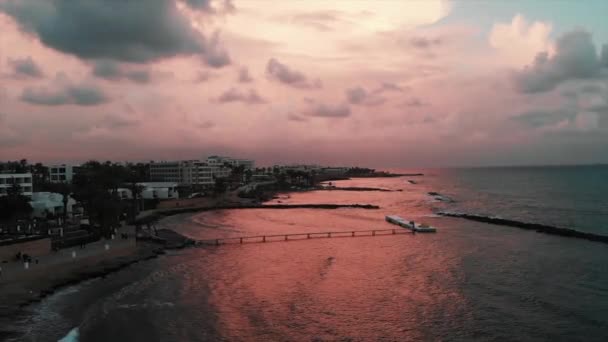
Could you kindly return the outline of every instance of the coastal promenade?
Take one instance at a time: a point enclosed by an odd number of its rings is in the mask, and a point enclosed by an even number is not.
[[[31,263],[26,266],[25,262],[16,261],[0,264],[2,268],[2,273],[0,277],[0,284],[8,283],[17,280],[41,276],[52,276],[52,272],[59,268],[70,268],[76,266],[92,258],[99,259],[106,257],[115,257],[122,254],[132,252],[135,248],[134,227],[130,226],[126,226],[119,229],[114,239],[104,239],[91,243],[86,244],[83,249],[77,246],[60,250],[44,256],[33,258]],[[124,240],[120,238],[120,234],[128,234],[129,238]],[[38,259],[38,263],[34,262]]]
[[[117,235],[114,240],[102,240],[87,244],[82,250],[78,246],[58,251],[38,258],[37,265],[34,258],[26,269],[24,262],[12,262],[0,264],[2,271],[0,278],[0,322],[13,319],[19,312],[20,307],[39,300],[62,286],[77,283],[83,280],[99,276],[133,262],[154,256],[156,252],[155,247],[144,244],[137,247],[134,232],[134,227],[127,226],[119,229]],[[119,234],[129,234],[129,239],[121,239]],[[0,332],[0,340],[2,340],[2,332]]]

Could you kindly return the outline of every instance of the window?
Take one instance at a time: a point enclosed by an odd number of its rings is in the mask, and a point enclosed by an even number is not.
[[[64,180],[66,180],[66,176],[65,175],[61,175],[60,174],[59,179],[63,181]]]
[[[60,174],[61,173],[65,173],[66,171],[66,169],[67,168],[63,167],[59,169]]]
[[[56,175],[51,175],[51,180],[55,180],[54,181],[58,180],[58,176]]]

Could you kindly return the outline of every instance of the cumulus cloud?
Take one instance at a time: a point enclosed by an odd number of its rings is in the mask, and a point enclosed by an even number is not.
[[[253,81],[253,79],[251,76],[247,67],[241,67],[239,70],[238,77],[238,81],[241,83],[248,83]]]
[[[266,103],[266,100],[261,97],[254,89],[251,89],[247,92],[242,92],[235,88],[230,88],[219,96],[218,95],[217,102],[222,103],[237,102],[241,102],[249,104],[259,104]]]
[[[14,76],[19,77],[40,78],[44,76],[44,74],[41,69],[34,61],[29,55],[28,57],[20,59],[13,59],[9,60],[9,65],[12,67]]]
[[[605,68],[598,55],[589,33],[584,31],[575,31],[564,34],[557,40],[555,52],[551,57],[547,52],[538,53],[532,65],[528,66],[515,74],[515,83],[518,90],[524,93],[533,93],[546,92],[554,89],[561,83],[571,80],[591,79],[600,76]]]
[[[233,13],[236,9],[232,1],[232,0],[215,1],[207,0],[185,0],[185,3],[190,7],[196,10],[199,10],[210,13]]]
[[[110,6],[106,0],[75,1],[67,0],[23,0],[0,2],[0,10],[15,18],[23,31],[38,36],[42,43],[59,51],[87,59],[110,59],[129,62],[142,63],[180,55],[200,55],[207,64],[214,67],[218,67],[231,63],[228,55],[219,43],[217,33],[208,38],[203,35],[190,24],[189,20],[177,7],[175,1],[159,0],[133,1],[113,1]]]
[[[305,115],[314,117],[337,118],[344,118],[350,116],[351,112],[350,107],[344,103],[335,105],[322,103],[314,103],[309,109],[304,112]]]
[[[347,100],[350,104],[359,105],[371,106],[375,106],[383,104],[386,100],[385,98],[378,96],[372,92],[372,93],[368,92],[365,88],[359,86],[352,88],[350,88],[345,91]]]
[[[93,74],[98,77],[108,80],[118,81],[126,79],[138,83],[148,83],[150,80],[150,73],[146,70],[126,68],[119,63],[111,60],[100,60],[95,62],[93,69]]]
[[[311,81],[301,72],[290,68],[286,65],[273,58],[268,61],[266,68],[266,73],[269,78],[290,86],[303,89],[320,88],[322,87],[321,81],[318,79]]]
[[[53,106],[66,105],[93,106],[105,103],[110,101],[109,97],[105,94],[101,88],[93,84],[85,83],[75,84],[67,80],[58,79],[53,85],[53,90],[46,87],[29,87],[24,89],[21,95],[20,99],[25,102],[37,105]]]
[[[523,15],[518,14],[513,17],[510,23],[496,23],[493,27],[489,35],[489,44],[509,62],[520,67],[528,63],[535,55],[539,51],[547,51],[550,47],[550,35],[552,28],[551,24],[539,21],[528,22]]]

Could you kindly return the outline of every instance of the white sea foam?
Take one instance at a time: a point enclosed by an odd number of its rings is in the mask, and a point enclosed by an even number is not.
[[[67,335],[59,340],[57,341],[60,342],[78,342],[79,340],[79,328],[77,327],[73,329],[67,334]]]

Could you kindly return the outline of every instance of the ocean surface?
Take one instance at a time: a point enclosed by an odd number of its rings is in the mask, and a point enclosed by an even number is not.
[[[285,194],[272,202],[291,203],[355,203],[380,205],[381,210],[349,209],[324,210],[312,209],[219,211],[169,217],[158,224],[198,239],[269,234],[399,228],[384,222],[384,215],[393,214],[437,226],[438,233],[300,240],[199,247],[173,252],[154,260],[138,263],[114,274],[65,289],[29,308],[30,314],[10,327],[24,333],[17,341],[173,341],[608,341],[608,244],[437,215],[441,212],[467,213],[549,225],[608,235],[608,166],[585,167],[503,168],[436,170],[423,170],[424,176],[337,181],[334,185],[376,187],[402,191],[380,192],[322,191]]]

